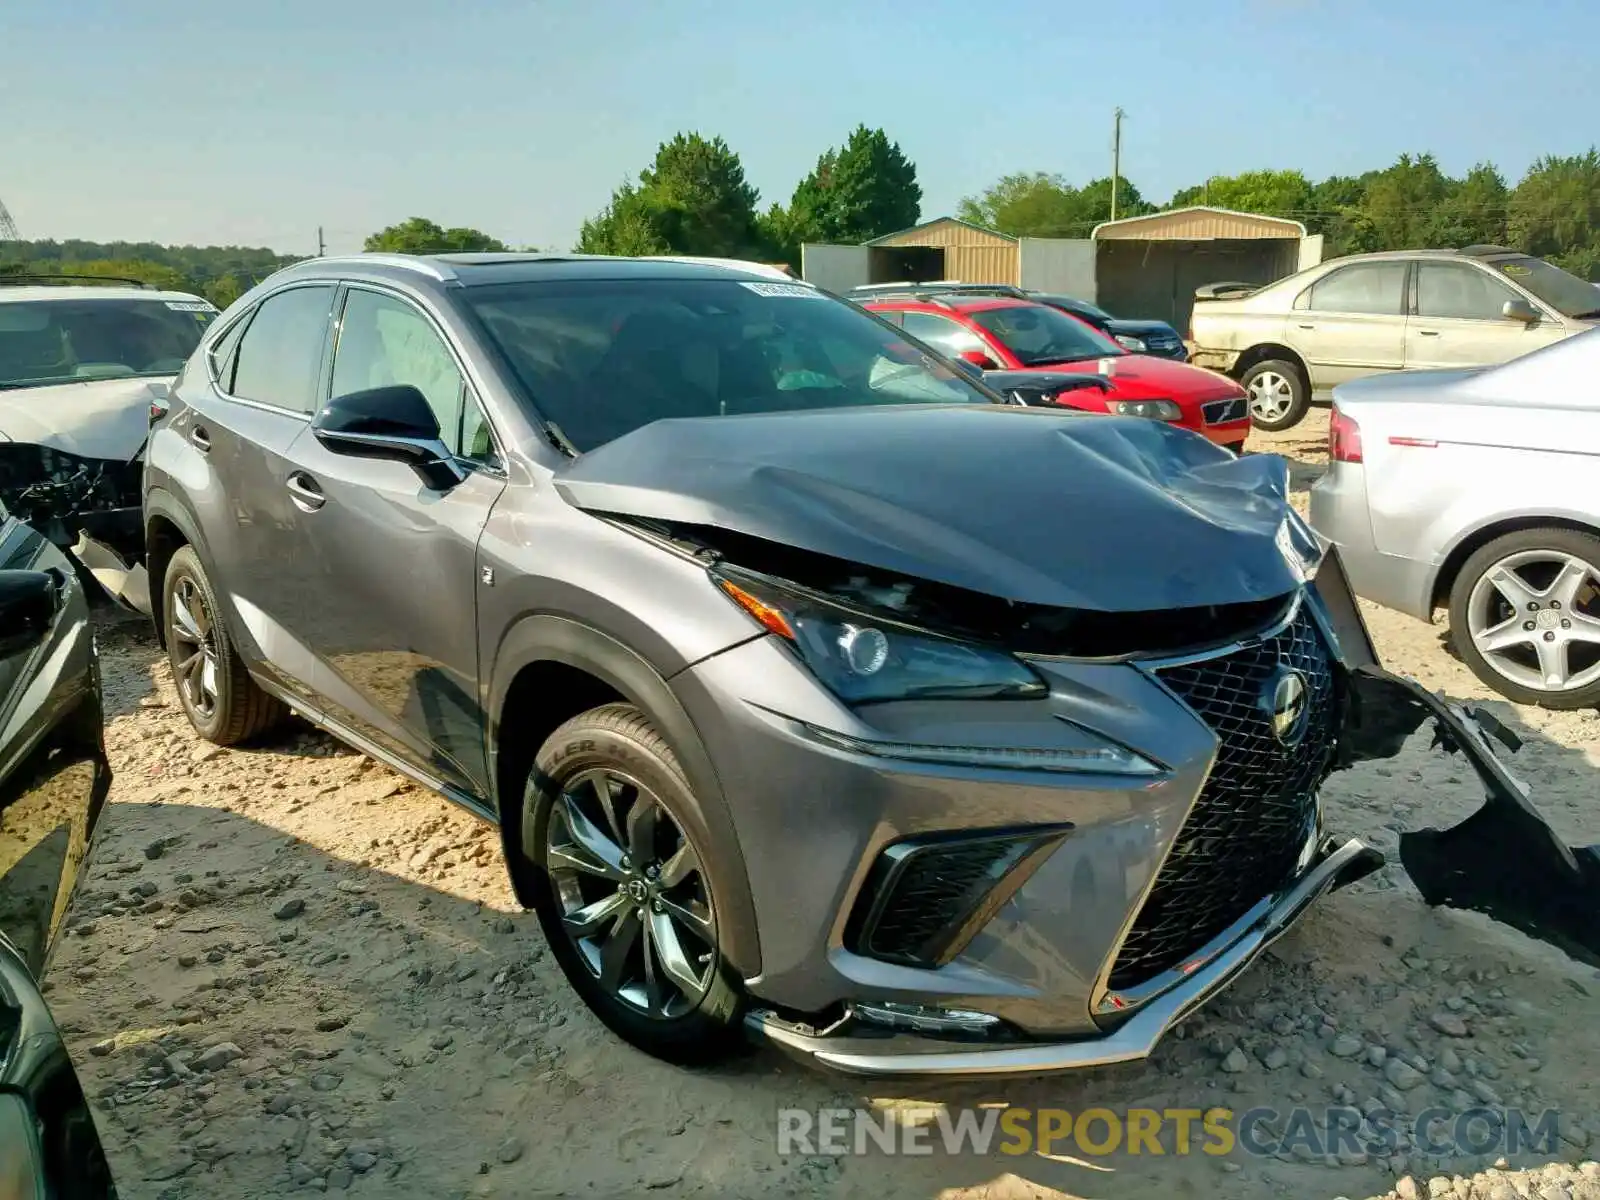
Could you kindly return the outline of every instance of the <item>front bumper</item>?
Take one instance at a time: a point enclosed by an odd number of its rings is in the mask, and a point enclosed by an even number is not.
[[[1243,929],[1229,931],[1178,969],[1177,983],[1142,1005],[1128,1020],[1102,1036],[1070,1041],[978,1045],[911,1035],[886,1034],[849,1015],[826,1032],[809,1032],[769,1011],[753,1011],[746,1024],[786,1052],[846,1074],[872,1076],[952,1076],[1032,1074],[1114,1064],[1147,1057],[1167,1031],[1237,976],[1320,897],[1373,871],[1383,859],[1354,838],[1341,845],[1328,843],[1293,883],[1266,902]]]

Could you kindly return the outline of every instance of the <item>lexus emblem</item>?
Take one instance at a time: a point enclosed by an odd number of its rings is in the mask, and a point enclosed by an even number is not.
[[[1297,744],[1303,734],[1308,701],[1305,677],[1297,671],[1285,667],[1278,670],[1264,685],[1261,699],[1263,707],[1269,715],[1274,735],[1282,745],[1291,746]]]

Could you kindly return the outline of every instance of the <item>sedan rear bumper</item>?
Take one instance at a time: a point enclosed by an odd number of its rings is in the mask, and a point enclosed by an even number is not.
[[[982,1044],[877,1032],[849,1015],[826,1032],[804,1031],[769,1012],[756,1011],[747,1018],[747,1026],[793,1056],[847,1074],[867,1076],[954,1076],[1031,1074],[1106,1065],[1148,1057],[1164,1033],[1237,976],[1321,896],[1365,876],[1382,864],[1382,856],[1354,838],[1337,847],[1330,841],[1304,872],[1268,903],[1243,931],[1232,930],[1194,955],[1177,974],[1181,981],[1145,1003],[1125,1021],[1104,1036],[1072,1041]]]

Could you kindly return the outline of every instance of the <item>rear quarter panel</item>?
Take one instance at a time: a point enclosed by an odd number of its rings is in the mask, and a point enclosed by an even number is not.
[[[1543,517],[1600,527],[1600,410],[1505,403],[1388,403],[1346,407],[1361,426],[1367,488],[1375,543],[1379,550],[1439,566],[1467,538],[1502,521]],[[1394,443],[1395,438],[1435,443],[1417,446]]]

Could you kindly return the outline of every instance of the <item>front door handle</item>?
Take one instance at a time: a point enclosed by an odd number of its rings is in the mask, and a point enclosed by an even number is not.
[[[1417,330],[1417,332],[1420,336],[1429,337],[1434,337],[1439,336],[1439,330],[1422,329]]]
[[[208,453],[211,447],[211,441],[208,430],[203,425],[195,425],[190,429],[189,438],[192,445],[202,453]]]
[[[1300,323],[1297,327],[1302,330],[1313,330],[1317,327],[1313,324],[1307,323]]]
[[[303,471],[296,471],[288,477],[285,485],[295,505],[303,511],[313,512],[321,508],[326,502],[326,496],[314,479]]]

